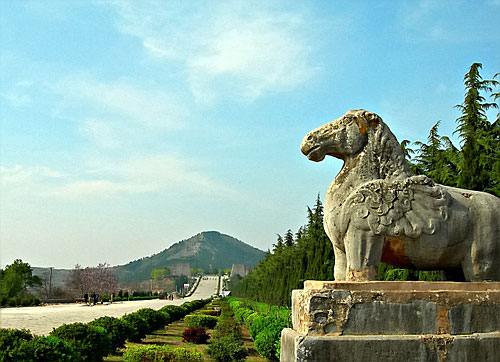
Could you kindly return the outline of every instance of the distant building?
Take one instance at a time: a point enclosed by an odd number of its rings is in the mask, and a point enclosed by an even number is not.
[[[171,276],[181,275],[190,276],[190,264],[188,263],[177,263],[168,266],[169,271]]]
[[[233,264],[232,267],[230,276],[233,277],[237,275],[239,275],[242,277],[244,277],[249,274],[252,269],[252,267],[248,265],[242,264]]]

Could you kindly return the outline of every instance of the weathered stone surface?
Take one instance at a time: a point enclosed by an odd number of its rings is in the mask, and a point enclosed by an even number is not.
[[[325,230],[332,242],[335,254],[335,280],[367,281],[376,279],[377,267],[381,260],[404,268],[449,270],[451,274],[461,268],[467,281],[500,281],[500,199],[492,195],[480,192],[453,188],[437,184],[425,176],[412,176],[408,169],[400,144],[387,126],[377,114],[362,110],[355,110],[309,133],[302,142],[301,150],[312,161],[321,161],[328,155],[343,159],[344,166],[328,189],[324,204],[324,216]]]
[[[500,345],[500,333],[477,334],[464,336],[436,335],[402,335],[380,336],[375,335],[355,336],[305,336],[291,329],[284,329],[282,333],[281,362],[422,362],[497,362]]]
[[[425,282],[333,282],[305,281],[303,290],[294,290],[292,294],[292,322],[295,330],[304,335],[331,335],[396,334],[400,335],[423,334],[466,334],[500,331],[500,282],[471,282],[467,283],[449,282],[439,282],[435,283]]]
[[[449,314],[451,334],[467,334],[479,332],[490,332],[500,330],[500,304],[492,302],[484,302],[479,304],[474,303],[470,303],[453,306],[450,309]]]

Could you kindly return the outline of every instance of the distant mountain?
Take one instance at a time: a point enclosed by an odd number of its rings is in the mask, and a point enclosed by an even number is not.
[[[188,239],[180,241],[157,254],[134,261],[124,265],[113,267],[113,271],[118,277],[118,281],[139,281],[151,278],[150,274],[153,269],[159,269],[171,266],[180,263],[189,263],[191,268],[200,268],[207,270],[228,269],[234,264],[244,264],[253,266],[258,264],[258,262],[264,258],[265,252],[259,249],[253,247],[235,238],[216,231],[202,232]]]

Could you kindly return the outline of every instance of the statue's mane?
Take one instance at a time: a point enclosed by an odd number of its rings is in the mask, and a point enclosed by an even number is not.
[[[409,177],[411,174],[405,161],[405,157],[400,145],[396,138],[387,125],[378,117],[375,127],[370,129],[368,136],[368,140],[363,151],[367,159],[364,165],[368,165],[379,179],[395,179]]]

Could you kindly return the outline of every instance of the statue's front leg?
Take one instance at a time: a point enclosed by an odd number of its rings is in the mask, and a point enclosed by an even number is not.
[[[373,234],[369,231],[360,230],[353,228],[346,233],[344,241],[347,261],[347,271],[346,280],[351,281],[369,281],[377,279],[377,275],[378,265],[381,260],[383,246],[382,237]]]
[[[338,246],[334,245],[333,246],[335,258],[334,273],[334,277],[336,281],[341,281],[346,280],[346,276],[347,260],[346,256],[345,251],[341,250]]]

